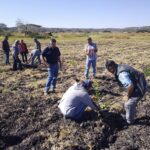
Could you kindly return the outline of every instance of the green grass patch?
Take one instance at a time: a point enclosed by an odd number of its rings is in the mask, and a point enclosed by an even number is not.
[[[144,67],[144,71],[143,69],[145,75],[148,76],[150,76],[150,66],[145,68]]]

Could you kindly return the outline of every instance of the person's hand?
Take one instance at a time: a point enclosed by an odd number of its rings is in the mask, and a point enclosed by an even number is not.
[[[123,101],[126,102],[128,101],[128,96],[126,95],[124,96],[123,97]]]
[[[47,63],[45,62],[43,63],[45,67],[49,67],[51,66]]]

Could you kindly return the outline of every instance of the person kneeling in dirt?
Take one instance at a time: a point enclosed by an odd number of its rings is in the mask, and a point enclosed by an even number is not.
[[[20,59],[19,58],[19,40],[16,40],[13,46],[12,45],[13,49],[13,70],[16,71],[18,69],[22,70],[22,64]]]
[[[39,41],[35,38],[34,40],[35,44],[35,49],[31,51],[30,57],[28,61],[30,62],[31,59],[31,65],[34,66],[35,64],[35,59],[39,60],[38,61],[39,66],[41,63],[41,58],[40,60],[41,52],[41,45]]]
[[[61,65],[61,60],[60,58],[61,54],[59,49],[56,45],[56,40],[54,39],[52,39],[50,45],[43,50],[42,55],[43,62],[48,68],[48,80],[46,84],[45,91],[45,95],[47,95],[49,91],[49,88],[51,92],[55,92],[54,91],[56,87],[56,83],[58,75],[59,69],[60,67],[60,70],[62,66]]]
[[[133,124],[135,120],[136,110],[136,106],[139,100],[143,97],[147,90],[147,82],[146,82],[144,74],[138,71],[130,66],[129,66],[125,64],[117,64],[112,60],[108,60],[106,63],[106,67],[108,71],[114,75],[117,81],[119,86],[122,87],[127,90],[127,94],[124,98],[125,102],[126,101],[124,105],[126,113],[126,120],[128,124]]]
[[[100,108],[93,102],[88,93],[92,87],[92,82],[89,80],[84,80],[86,81],[77,82],[72,85],[65,93],[59,103],[59,106],[58,106],[61,112],[65,118],[69,118],[74,120],[76,121],[80,121],[84,119],[84,112],[87,106],[88,107],[89,107],[93,109],[93,110],[100,111]]]

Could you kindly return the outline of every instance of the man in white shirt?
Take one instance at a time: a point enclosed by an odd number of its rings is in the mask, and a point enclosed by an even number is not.
[[[88,80],[89,75],[89,71],[91,64],[92,66],[92,70],[93,68],[92,72],[92,76],[94,79],[96,72],[96,67],[97,53],[96,55],[97,51],[97,45],[96,44],[92,42],[92,38],[88,38],[88,42],[85,46],[85,51],[87,56],[86,61],[86,66],[85,75]]]
[[[82,119],[84,116],[84,112],[87,106],[93,109],[94,110],[98,111],[100,110],[98,106],[93,102],[88,93],[90,90],[92,86],[92,82],[90,80],[86,80],[86,81],[79,82],[79,83],[77,82],[70,87],[63,96],[58,106],[61,112],[64,116],[64,117],[73,119],[74,120],[82,120]]]

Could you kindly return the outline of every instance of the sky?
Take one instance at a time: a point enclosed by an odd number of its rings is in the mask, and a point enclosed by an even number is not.
[[[21,19],[25,23],[29,23],[41,25],[44,27],[70,28],[112,28],[110,27],[117,28],[131,27],[144,26],[150,26],[150,0],[0,0],[0,23],[5,23],[8,27],[12,27],[16,25],[16,20]]]

